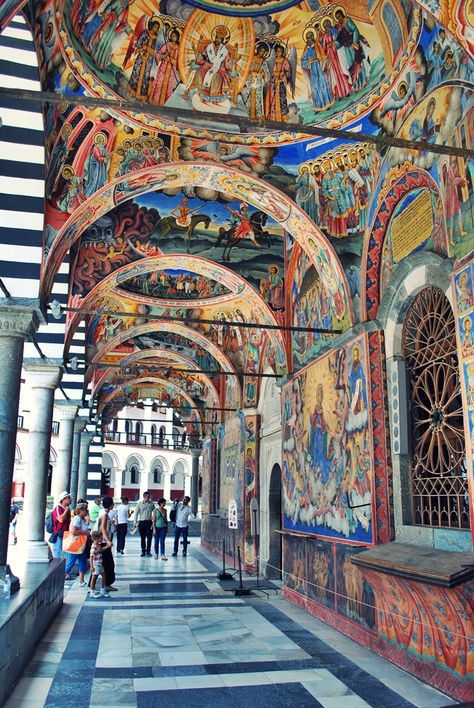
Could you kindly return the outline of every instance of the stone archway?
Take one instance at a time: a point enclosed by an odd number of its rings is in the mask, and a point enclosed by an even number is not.
[[[272,466],[269,483],[268,505],[269,531],[269,554],[265,572],[266,577],[270,579],[281,579],[282,557],[282,547],[281,534],[277,532],[281,529],[281,506],[282,502],[281,497],[281,477],[282,473],[280,465],[277,463]]]

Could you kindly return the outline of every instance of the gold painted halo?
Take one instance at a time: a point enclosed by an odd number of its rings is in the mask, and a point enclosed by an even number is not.
[[[158,23],[160,28],[161,28],[162,24],[161,18],[158,16],[154,15],[148,20],[147,24],[147,28],[150,29],[154,23]]]
[[[171,35],[174,31],[175,32],[178,34],[178,44],[181,37],[181,32],[179,28],[175,25],[172,25],[169,29],[167,33],[167,39],[169,40],[171,39]]]
[[[326,174],[326,170],[324,166],[325,164],[329,162],[330,164],[330,169],[334,170],[334,161],[330,158],[325,158],[321,160],[321,172],[324,174]]]
[[[397,88],[397,92],[400,97],[400,90],[403,86],[407,92],[408,90],[408,83],[405,81],[401,81],[398,86]]]
[[[65,164],[67,165],[64,165],[61,171],[61,174],[64,179],[68,179],[70,178],[66,175],[70,173],[72,177],[73,176],[75,175],[75,171],[73,167],[71,165]]]
[[[107,135],[103,132],[98,132],[94,137],[93,141],[96,146],[100,143],[101,143],[105,145],[107,142]]]
[[[303,163],[298,166],[298,173],[301,177],[305,172],[310,172],[310,163],[306,162]]]
[[[320,25],[324,32],[325,28],[324,26],[326,21],[329,21],[331,27],[334,27],[334,19],[332,16],[328,15],[321,17]]]
[[[304,41],[307,42],[307,38],[310,33],[313,35],[314,39],[316,39],[317,33],[315,27],[311,25],[311,26],[305,28],[302,35]]]
[[[335,18],[336,12],[341,11],[345,17],[347,15],[347,11],[346,10],[343,6],[339,5],[336,5],[332,11],[332,15],[335,21]]]
[[[230,41],[231,33],[229,29],[224,25],[218,25],[214,27],[211,33],[211,38],[214,42],[216,37],[219,33],[223,40],[223,43],[226,44]]]

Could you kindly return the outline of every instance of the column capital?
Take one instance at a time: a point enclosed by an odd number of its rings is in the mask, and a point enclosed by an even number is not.
[[[199,458],[202,454],[202,448],[192,448],[190,449],[191,457],[194,458]]]
[[[89,422],[88,418],[84,417],[77,417],[75,421],[74,428],[74,433],[78,433],[82,434],[84,431],[86,427]]]
[[[62,361],[58,359],[51,359],[27,358],[23,360],[23,367],[27,375],[28,384],[32,389],[39,388],[45,388],[55,390],[60,383],[64,370]]]
[[[85,431],[81,433],[81,445],[90,445],[96,434],[88,431]]]
[[[70,420],[74,420],[80,407],[80,404],[73,401],[56,401],[54,406],[58,413],[59,421]]]
[[[45,323],[45,319],[40,307],[39,300],[24,298],[10,298],[7,303],[5,300],[0,303],[0,337],[7,336],[27,339],[34,335],[41,324]]]

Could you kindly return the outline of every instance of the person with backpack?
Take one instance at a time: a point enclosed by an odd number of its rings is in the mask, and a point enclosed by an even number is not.
[[[189,518],[194,514],[189,504],[191,500],[189,496],[185,496],[176,506],[174,545],[172,556],[177,556],[179,540],[182,534],[183,552],[183,556],[187,556],[188,535],[189,523]]]
[[[52,552],[53,558],[60,558],[63,556],[62,549],[63,536],[65,531],[69,530],[69,526],[71,518],[70,508],[71,498],[69,492],[63,491],[58,495],[57,504],[53,509],[51,517],[53,530],[49,538],[49,542],[52,547]]]

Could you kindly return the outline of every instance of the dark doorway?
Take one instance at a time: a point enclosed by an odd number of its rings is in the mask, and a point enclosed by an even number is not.
[[[281,534],[277,533],[281,528],[281,465],[275,464],[272,469],[270,478],[269,493],[269,557],[265,575],[270,579],[281,579],[282,553]]]

